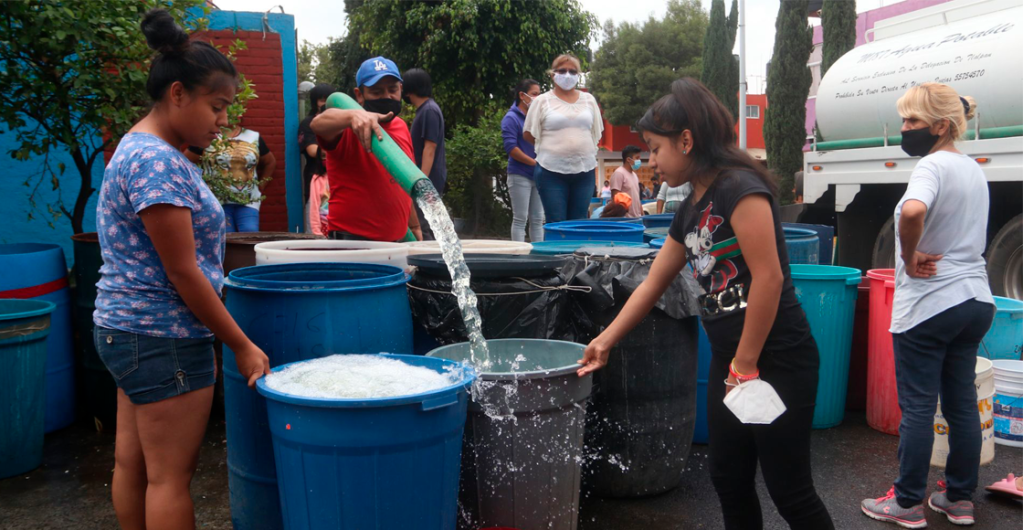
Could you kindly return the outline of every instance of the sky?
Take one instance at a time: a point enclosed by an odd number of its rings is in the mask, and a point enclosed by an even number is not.
[[[212,0],[219,7],[225,10],[262,12],[279,5],[283,7],[285,12],[295,16],[299,39],[318,44],[328,42],[330,37],[340,37],[345,33],[346,19],[342,3],[338,0]],[[762,93],[766,63],[770,60],[774,44],[775,22],[780,0],[746,0],[746,44],[747,74],[750,93]],[[609,18],[617,22],[642,22],[651,16],[658,18],[664,17],[667,0],[580,0],[582,7],[596,16],[602,25]],[[896,3],[902,0],[857,0],[857,13]],[[702,0],[703,8],[709,10],[710,0]],[[594,41],[591,46],[596,49],[600,42]],[[731,1],[726,0],[726,11]],[[737,42],[735,53],[739,53]]]

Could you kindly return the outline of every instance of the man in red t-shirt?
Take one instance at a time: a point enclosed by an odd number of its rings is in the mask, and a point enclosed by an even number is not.
[[[397,117],[401,110],[402,80],[397,66],[389,59],[378,57],[363,62],[356,76],[357,87],[354,91],[357,101],[365,110],[326,109],[312,120],[311,127],[326,155],[326,172],[330,189],[328,227],[330,238],[384,241],[400,241],[410,228],[420,241],[422,237],[418,219],[410,198],[370,151],[373,134],[382,140],[381,130],[386,131],[411,160],[414,156],[409,129],[403,120]]]

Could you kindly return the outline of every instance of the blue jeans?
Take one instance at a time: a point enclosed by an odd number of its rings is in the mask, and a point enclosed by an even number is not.
[[[215,369],[214,338],[166,338],[149,336],[95,326],[93,334],[94,342],[98,355],[113,377],[117,386],[123,390],[132,403],[138,405],[152,403],[211,386],[215,383]]]
[[[590,200],[593,196],[595,183],[595,170],[591,170],[569,175],[557,173],[547,170],[536,164],[534,172],[534,177],[543,207],[547,224],[568,220],[586,219],[589,207]]]
[[[224,204],[223,209],[225,214],[226,228],[226,232],[259,232],[259,210],[245,205],[233,204]]]
[[[953,502],[970,499],[977,486],[982,440],[975,382],[975,370],[978,346],[990,327],[994,316],[994,306],[975,300],[970,300],[946,310],[905,332],[893,335],[898,399],[902,414],[899,449],[900,476],[895,483],[896,498],[900,506],[907,508],[921,504],[925,498],[929,468],[934,438],[933,424],[936,407],[940,395],[942,412],[949,426],[949,452],[945,470],[948,499]]]

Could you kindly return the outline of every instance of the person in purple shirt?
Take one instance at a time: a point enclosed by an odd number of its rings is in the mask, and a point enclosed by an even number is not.
[[[508,155],[508,185],[513,211],[511,237],[512,241],[524,241],[528,215],[530,238],[531,243],[544,241],[544,212],[540,197],[533,176],[536,163],[534,146],[523,139],[523,126],[530,102],[541,93],[539,83],[532,79],[523,79],[515,89],[514,102],[502,120],[501,126],[504,148]]]

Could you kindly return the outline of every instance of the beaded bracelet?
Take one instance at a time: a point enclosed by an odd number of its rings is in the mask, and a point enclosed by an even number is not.
[[[740,373],[734,368],[734,359],[729,366],[729,372],[731,376],[735,377],[736,380],[740,382],[744,382],[759,378],[759,369],[754,373],[750,375],[745,375]]]

